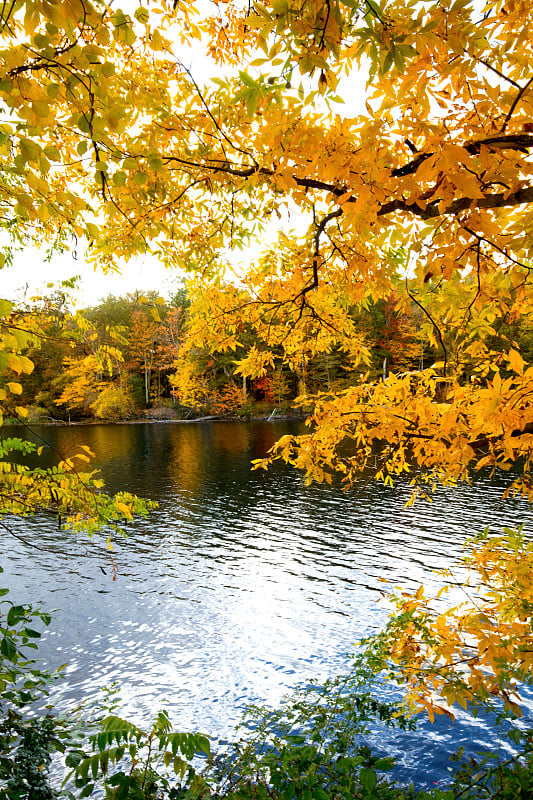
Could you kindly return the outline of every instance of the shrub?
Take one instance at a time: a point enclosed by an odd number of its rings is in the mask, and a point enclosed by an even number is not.
[[[128,419],[135,415],[135,406],[132,398],[128,391],[116,384],[111,384],[105,388],[100,393],[95,401],[91,403],[91,408],[94,414],[98,419],[111,420]]]

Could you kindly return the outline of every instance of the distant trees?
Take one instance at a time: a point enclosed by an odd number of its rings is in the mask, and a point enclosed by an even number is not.
[[[46,417],[116,419],[131,417],[156,404],[183,405],[183,413],[236,414],[269,413],[275,408],[288,410],[297,396],[346,389],[366,371],[376,378],[382,375],[383,364],[395,371],[417,369],[424,358],[429,362],[435,353],[420,341],[416,306],[398,309],[395,296],[352,312],[352,324],[365,344],[367,355],[364,362],[358,363],[338,345],[323,350],[295,352],[288,363],[283,362],[284,342],[277,347],[278,360],[265,362],[261,374],[254,378],[245,378],[239,372],[239,362],[255,348],[258,359],[265,346],[261,332],[251,325],[241,326],[237,349],[201,347],[191,333],[196,323],[189,318],[190,301],[185,289],[181,289],[169,300],[163,300],[155,290],[118,297],[110,295],[100,303],[77,314],[69,314],[68,307],[60,297],[43,298],[25,312],[25,325],[39,333],[29,353],[35,368],[27,380],[19,402]]]
[[[172,300],[165,302],[154,290],[142,295],[138,293],[121,297],[109,296],[99,304],[76,314],[69,312],[67,305],[52,298],[41,298],[23,313],[24,326],[35,332],[29,352],[34,368],[20,399],[23,405],[34,407],[50,417],[71,418],[94,415],[99,418],[108,419],[134,415],[137,410],[162,401],[171,401],[171,389],[168,378],[175,368],[184,334],[187,302],[184,292],[174,295],[183,304],[175,307]]]

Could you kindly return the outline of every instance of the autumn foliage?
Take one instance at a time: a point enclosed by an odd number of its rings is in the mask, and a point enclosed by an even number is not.
[[[370,469],[385,483],[407,473],[416,491],[471,478],[481,468],[509,473],[508,491],[533,500],[533,366],[517,332],[528,328],[532,313],[533,147],[533,14],[530,0],[434,1],[268,0],[264,3],[214,2],[207,12],[199,3],[156,0],[129,13],[93,0],[16,1],[0,8],[0,99],[6,115],[0,127],[0,205],[2,224],[14,239],[65,243],[69,236],[86,239],[93,264],[106,268],[142,253],[188,271],[191,277],[188,345],[179,351],[176,391],[193,398],[203,391],[198,358],[207,352],[246,380],[280,377],[278,391],[283,394],[283,367],[295,376],[310,409],[308,434],[279,441],[265,463],[280,457],[303,470],[306,480],[330,481],[338,472],[347,487]],[[512,685],[497,682],[506,671],[494,653],[502,624],[510,650],[501,649],[520,678],[531,673],[514,644],[529,631],[529,616],[509,600],[519,579],[519,563],[497,544],[474,551],[483,575],[497,584],[484,613],[490,624],[468,616],[480,654],[457,700],[498,690],[508,704]],[[424,661],[391,650],[396,661],[436,685],[451,702],[453,692],[430,665],[454,663],[464,624],[437,617],[435,637],[418,642]],[[9,307],[2,301],[2,401],[21,393],[18,378],[31,370],[23,351],[34,334],[21,331]],[[154,325],[137,324],[131,360],[149,385],[158,351],[167,364],[171,327],[166,342],[154,342]],[[386,306],[390,337],[381,342],[386,369],[373,362],[372,339],[364,314]],[[206,46],[209,79],[202,81],[188,66],[190,52]],[[310,365],[325,364],[326,384],[312,385]],[[330,379],[328,358],[342,361],[342,383]],[[425,615],[423,594],[411,602]],[[511,572],[511,583],[501,582],[502,569]],[[447,636],[452,650],[440,648]]]

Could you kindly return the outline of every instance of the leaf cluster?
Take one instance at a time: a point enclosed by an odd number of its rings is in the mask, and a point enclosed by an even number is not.
[[[50,614],[28,605],[17,605],[5,599],[0,602],[0,797],[4,800],[52,800],[60,795],[52,786],[48,775],[53,752],[64,753],[73,738],[75,727],[74,722],[48,711],[31,712],[32,703],[47,697],[50,687],[60,676],[62,667],[54,672],[42,669],[33,657],[41,634],[39,626],[49,626],[51,619]],[[2,588],[0,594],[5,597],[7,590]]]
[[[66,759],[66,766],[72,768],[71,776],[79,798],[90,797],[102,781],[108,798],[142,800],[164,796],[174,800],[181,796],[181,784],[187,784],[192,791],[201,785],[201,780],[190,763],[197,754],[210,755],[210,740],[202,734],[173,732],[167,712],[159,711],[150,729],[144,730],[129,721],[112,714],[107,716],[94,727],[87,744],[88,749],[72,749]]]

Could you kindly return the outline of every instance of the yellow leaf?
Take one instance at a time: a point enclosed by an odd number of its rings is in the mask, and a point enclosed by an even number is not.
[[[116,508],[127,518],[131,520],[133,519],[130,507],[121,502],[117,502],[116,504]]]
[[[523,375],[524,369],[524,361],[518,351],[511,349],[508,355],[510,367],[512,368],[514,372],[520,375]]]
[[[7,357],[8,367],[14,372],[20,374],[23,370],[21,359],[17,356],[11,353],[9,353]]]

